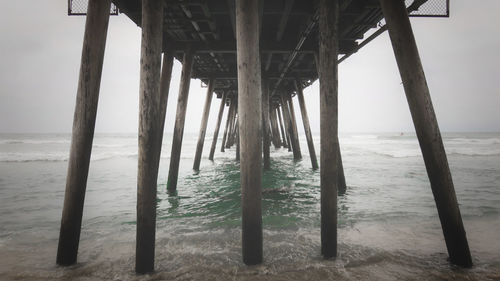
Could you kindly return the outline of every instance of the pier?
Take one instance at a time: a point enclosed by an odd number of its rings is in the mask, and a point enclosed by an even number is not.
[[[223,152],[228,148],[236,146],[236,157],[240,162],[242,225],[242,261],[248,265],[263,263],[262,206],[262,171],[273,168],[270,161],[270,147],[289,150],[296,162],[303,158],[298,135],[298,122],[303,124],[312,169],[319,169],[321,200],[321,254],[326,260],[338,256],[337,219],[337,197],[347,189],[338,137],[338,65],[385,31],[389,34],[437,208],[449,257],[451,263],[463,267],[472,267],[472,260],[447,159],[409,16],[448,16],[449,1],[341,0],[274,0],[270,1],[234,0],[82,0],[87,8],[82,14],[86,15],[86,22],[63,210],[56,264],[65,265],[76,264],[78,251],[87,177],[89,169],[109,16],[120,11],[142,29],[141,44],[138,144],[136,273],[154,272],[156,216],[156,198],[159,163],[165,122],[175,123],[170,159],[167,188],[172,193],[181,188],[177,184],[190,84],[191,79],[200,79],[207,89],[196,150],[193,160],[193,170],[200,170],[210,108],[214,103],[220,106],[207,160],[213,160],[217,146]],[[183,64],[175,120],[165,120],[174,58]],[[307,111],[303,90],[319,80],[320,113]],[[318,162],[309,120],[309,114],[320,114],[320,145]],[[292,99],[298,99],[301,114],[296,116]],[[444,10],[436,12],[433,8],[438,2]],[[78,0],[69,0],[70,14],[72,5]],[[227,120],[221,120],[227,109]],[[222,143],[217,142],[222,131]]]

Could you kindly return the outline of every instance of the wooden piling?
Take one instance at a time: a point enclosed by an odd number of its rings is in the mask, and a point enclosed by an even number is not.
[[[294,150],[294,159],[298,160],[303,158],[302,157],[300,146],[299,138],[296,120],[294,107],[291,94],[286,94],[285,97],[288,104],[290,115],[291,126],[293,133],[294,140],[292,141],[295,143],[296,147],[296,153]]]
[[[337,140],[336,144],[336,148],[338,156],[338,164],[337,162],[338,168],[338,195],[342,195],[346,193],[347,188],[346,183],[344,171],[342,158],[341,154],[340,145],[339,141]],[[314,54],[317,70],[319,74],[319,59],[317,54],[315,52],[315,56]]]
[[[171,53],[165,53],[163,57],[163,62],[158,103],[159,105],[159,125],[157,129],[153,123],[156,115],[155,108],[156,101],[153,100],[154,92],[149,92],[153,86],[153,79],[149,87],[141,78],[141,82],[144,88],[141,88],[141,109],[140,122],[145,126],[141,126],[139,134],[141,136],[139,139],[140,150],[139,155],[139,172],[138,180],[137,219],[136,270],[139,274],[154,271],[155,226],[156,210],[157,177],[161,153],[164,125],[172,71],[173,63],[173,57]],[[141,70],[145,73],[150,65],[148,64],[142,66]],[[148,74],[145,79],[153,77]],[[154,155],[154,160],[147,160],[153,157]],[[149,161],[156,161],[150,164]],[[154,179],[154,183],[150,180]],[[149,152],[150,149],[154,150]]]
[[[180,159],[184,127],[186,111],[188,99],[193,60],[193,50],[191,46],[189,46],[184,52],[183,63],[177,104],[176,117],[173,137],[169,172],[167,184],[167,189],[170,193],[176,191],[178,178],[179,164]]]
[[[269,97],[268,80],[262,78],[262,130],[263,138],[262,136],[263,148],[263,166],[264,170],[270,170],[270,140],[269,117]]]
[[[233,128],[231,138],[230,148],[231,147],[236,144],[236,138],[238,129],[238,125],[239,115],[237,111],[237,105],[236,108],[236,112],[234,118],[233,124]]]
[[[154,267],[156,213],[156,200],[159,157],[160,137],[161,116],[160,93],[160,81],[162,42],[163,3],[155,0],[143,0],[142,5],[142,35],[140,69],[140,86],[139,123],[137,197],[136,258],[136,265],[135,269],[137,273],[153,272]]]
[[[281,140],[280,133],[278,127],[276,116],[276,108],[274,107],[273,106],[270,110],[270,119],[272,131],[272,137],[273,143],[276,149],[282,148],[281,147]]]
[[[231,117],[233,113],[235,107],[234,98],[230,100],[230,104],[226,120],[226,124],[225,128],[221,145],[221,152],[225,152],[225,147],[227,140],[230,123]]]
[[[161,121],[160,134],[160,139],[158,151],[161,155],[161,148],[163,136],[167,105],[168,101],[169,92],[173,65],[173,54],[170,52],[165,52],[163,56],[162,72],[161,76],[160,87],[160,117]]]
[[[274,123],[273,114],[274,110],[271,101],[269,101],[269,108],[268,112],[269,118],[269,132],[270,144],[277,148],[276,138],[275,134]]]
[[[235,131],[237,115],[237,110],[238,108],[236,100],[235,102],[236,104],[235,105],[232,116],[231,117],[229,129],[228,133],[228,137],[226,141],[226,148],[230,148],[234,143],[234,138],[236,134]]]
[[[287,134],[287,138],[289,145],[289,151],[293,151],[294,159],[298,161],[301,157],[298,150],[297,149],[297,139],[294,137],[293,132],[292,123],[287,98],[282,93],[281,97],[281,101],[283,114],[285,131]]]
[[[337,150],[338,134],[338,66],[337,60],[338,52],[338,42],[339,36],[338,29],[339,7],[339,0],[319,0],[319,65],[318,69],[320,88],[320,136],[321,140],[320,175],[321,197],[321,235],[322,255],[326,258],[337,257],[337,198],[338,176],[338,154]]]
[[[301,111],[302,118],[303,122],[304,130],[306,136],[312,167],[314,170],[318,169],[318,164],[314,146],[312,135],[310,127],[309,120],[306,107],[305,104],[302,87],[301,86],[298,82],[294,82],[297,90],[297,94]]]
[[[287,136],[284,129],[284,123],[281,112],[280,106],[278,105],[276,109],[277,110],[279,125],[282,138],[282,143],[285,148],[290,148],[290,145],[288,141],[287,140]]]
[[[206,131],[210,109],[213,93],[214,79],[210,79],[208,84],[206,98],[202,117],[202,121],[200,127],[199,136],[195,156],[193,167],[193,170],[199,170],[204,143]]]
[[[239,99],[238,106],[240,146],[240,176],[242,200],[242,251],[244,264],[250,265],[261,263],[263,258],[262,251],[262,226],[261,203],[262,149],[261,136],[262,132],[261,95],[261,70],[259,44],[259,1],[247,0],[238,0],[236,4],[236,21],[238,85],[238,95]]]
[[[212,142],[211,149],[209,155],[209,160],[213,161],[214,157],[215,150],[221,123],[225,106],[226,94],[227,93],[224,93],[221,99],[218,116],[214,133]]]
[[[459,208],[445,151],[426,80],[406,8],[403,2],[388,0],[379,0],[387,23],[389,34],[402,80],[417,135],[436,204],[450,260],[454,264],[464,267],[472,267],[472,260]]]
[[[283,117],[283,124],[285,131],[286,138],[288,145],[288,151],[292,153],[294,144],[292,141],[291,135],[290,120],[288,112],[289,112],[287,104],[281,95],[281,109]]]
[[[236,134],[235,138],[236,144],[236,153],[235,157],[236,161],[240,161],[240,146],[239,129],[239,124],[237,119],[236,121],[236,129],[235,134]]]
[[[341,154],[339,141],[337,141],[337,148],[336,148],[338,156],[338,182],[338,195],[343,195],[346,193],[347,189],[344,171],[342,158]]]
[[[76,102],[73,123],[71,149],[69,158],[64,201],[56,262],[60,265],[68,266],[76,263],[77,258],[83,210],[86,187],[90,161],[98,102],[100,85],[109,19],[111,0],[89,0],[84,37]]]

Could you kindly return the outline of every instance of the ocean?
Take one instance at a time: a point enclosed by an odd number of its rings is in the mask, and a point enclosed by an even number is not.
[[[474,263],[472,269],[462,269],[448,264],[445,244],[421,153],[415,135],[410,133],[358,134],[342,134],[340,140],[348,192],[338,198],[338,235],[339,247],[337,260],[323,260],[320,254],[320,192],[319,171],[312,170],[304,135],[300,138],[303,159],[297,162],[286,149],[271,148],[271,170],[263,173],[264,264],[248,267],[242,263],[241,252],[239,164],[235,159],[235,147],[222,154],[217,146],[214,163],[208,160],[211,138],[210,132],[206,139],[200,170],[196,172],[192,170],[197,134],[185,134],[182,150],[177,194],[169,195],[166,190],[172,135],[165,135],[158,180],[155,274],[139,275],[134,274],[135,250],[135,220],[137,164],[137,134],[96,134],[88,180],[78,259],[78,263],[70,267],[58,267],[55,262],[71,135],[67,134],[0,134],[0,280],[7,280],[500,280],[500,133],[444,133],[443,137]],[[315,135],[316,149],[319,153],[319,136]]]

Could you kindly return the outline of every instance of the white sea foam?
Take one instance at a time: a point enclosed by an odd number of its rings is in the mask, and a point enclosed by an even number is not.
[[[22,139],[4,139],[0,140],[0,145],[5,144],[23,144],[30,145],[28,144],[34,145],[55,144],[70,144],[70,140],[68,139],[24,139],[20,138]]]
[[[33,135],[18,137],[14,135],[0,139],[0,162],[60,161],[67,161],[69,157],[70,138],[66,135],[57,136],[43,135],[39,136]],[[392,135],[358,134],[360,135],[347,135],[340,138],[341,149],[346,156],[381,155],[394,158],[421,157],[421,151],[416,137],[407,135],[402,136]],[[480,137],[463,136],[449,137],[444,136],[445,151],[450,155],[479,156],[489,156],[500,155],[500,138],[484,136]],[[133,136],[95,136],[91,160],[96,161],[120,157],[137,157],[137,138]],[[183,151],[190,151],[193,147],[195,142],[189,140],[192,138],[186,138],[183,144]],[[163,144],[163,151],[169,151],[171,145]],[[182,159],[191,158],[192,155],[183,153]],[[163,153],[162,158],[168,157],[168,153]],[[305,143],[303,135],[301,141]],[[222,157],[228,156],[226,152]]]
[[[363,134],[361,135],[354,135],[350,136],[350,138],[355,139],[378,139],[378,136],[376,135],[367,134]]]
[[[48,162],[61,161],[68,161],[68,153],[53,153],[55,152],[48,153],[36,152],[32,153],[12,152],[7,153],[0,153],[0,162],[25,162],[44,161]]]
[[[0,153],[0,162],[51,162],[68,161],[69,157],[69,152],[52,152],[48,153],[36,152],[29,153]],[[91,161],[97,161],[115,158],[120,157],[136,157],[138,152],[126,151],[112,151],[106,152],[92,153],[91,157]]]

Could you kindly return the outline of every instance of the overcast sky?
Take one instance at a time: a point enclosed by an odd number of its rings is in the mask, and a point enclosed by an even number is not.
[[[56,0],[34,0],[14,1],[0,0],[1,5],[0,14],[0,132],[71,132],[84,27],[86,17],[67,17],[66,1]],[[451,17],[447,19],[412,18],[412,23],[441,131],[500,131],[500,16],[500,0],[453,0],[451,4]],[[411,119],[387,32],[386,32],[339,66],[339,124],[341,132],[387,132],[414,131]],[[110,18],[96,128],[96,132],[137,132],[138,125],[140,29],[124,15]],[[185,132],[198,132],[205,93],[198,80],[192,80],[187,112]],[[180,63],[176,62],[169,96],[165,131],[171,133],[173,128],[180,73]],[[313,132],[319,133],[319,95],[317,82],[304,92]],[[209,122],[209,136],[214,125],[220,100],[213,99]],[[294,98],[296,114],[300,117],[299,106]],[[303,131],[302,124],[298,123],[299,130]]]

